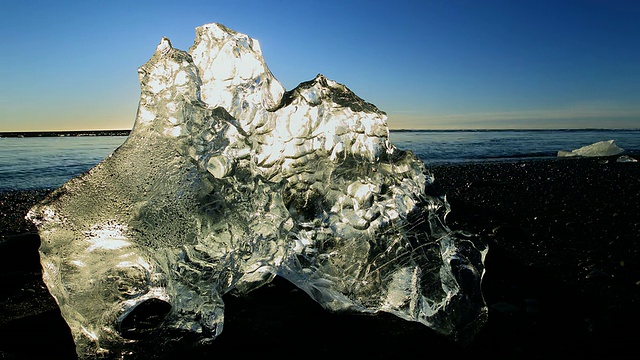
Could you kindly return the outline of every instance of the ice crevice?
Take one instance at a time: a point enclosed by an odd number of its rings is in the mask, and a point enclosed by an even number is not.
[[[224,321],[223,295],[230,292],[246,293],[271,281],[276,275],[286,278],[330,311],[388,312],[406,320],[419,322],[448,338],[464,343],[471,340],[487,319],[487,309],[480,289],[487,247],[477,236],[449,229],[444,221],[449,207],[444,197],[426,194],[434,179],[424,164],[412,152],[401,150],[390,143],[386,114],[339,83],[320,75],[287,92],[267,67],[258,41],[213,22],[196,28],[196,40],[188,52],[173,48],[168,38],[163,38],[149,61],[138,69],[141,91],[137,116],[131,135],[114,153],[83,175],[70,180],[30,210],[27,216],[38,227],[43,277],[73,335],[79,357],[118,356],[142,344],[159,348],[171,338],[192,339],[195,344],[206,344],[222,333]]]

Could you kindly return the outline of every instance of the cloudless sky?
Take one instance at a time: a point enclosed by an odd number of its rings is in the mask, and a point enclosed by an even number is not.
[[[150,58],[162,36],[169,37],[175,47],[186,51],[193,44],[195,27],[215,21],[258,40],[269,68],[287,91],[321,73],[347,87],[388,114],[390,128],[432,129],[487,128],[640,128],[640,0],[534,0],[348,1],[232,1],[228,0],[132,1],[4,1],[0,3],[0,131],[88,130],[93,129],[130,129],[135,119],[140,90],[136,70]]]

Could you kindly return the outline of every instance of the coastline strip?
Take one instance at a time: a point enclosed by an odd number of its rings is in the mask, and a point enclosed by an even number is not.
[[[76,131],[44,131],[22,132],[0,132],[0,138],[5,138],[16,137],[20,138],[25,137],[63,137],[86,136],[128,136],[131,130],[78,130]]]

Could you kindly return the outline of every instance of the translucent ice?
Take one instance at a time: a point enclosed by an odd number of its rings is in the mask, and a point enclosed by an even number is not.
[[[617,162],[625,162],[623,163],[630,162],[638,162],[638,160],[630,156],[626,155],[621,155],[623,156],[618,157],[616,161]]]
[[[616,145],[613,140],[608,140],[606,141],[600,141],[577,149],[570,151],[558,151],[558,156],[561,157],[582,156],[587,157],[610,156],[619,154],[625,151]]]
[[[389,312],[407,320],[420,322],[445,336],[464,342],[472,338],[486,320],[487,311],[480,288],[487,248],[477,238],[449,230],[444,221],[449,206],[442,197],[428,195],[433,178],[418,157],[389,144],[385,113],[356,96],[346,87],[320,75],[287,93],[267,68],[256,40],[215,23],[196,28],[197,38],[188,53],[174,48],[164,37],[149,61],[138,69],[142,93],[135,125],[127,141],[91,171],[67,182],[29,212],[28,217],[37,225],[42,241],[40,250],[45,282],[72,331],[79,357],[122,356],[140,342],[160,347],[170,339],[188,337],[198,343],[206,343],[222,333],[224,318],[222,295],[229,292],[246,293],[282,275],[327,309],[370,313]]]

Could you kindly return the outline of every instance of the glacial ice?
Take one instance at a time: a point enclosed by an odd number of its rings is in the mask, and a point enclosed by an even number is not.
[[[619,154],[625,151],[621,148],[615,144],[614,140],[608,140],[606,141],[600,141],[577,149],[570,151],[566,151],[562,150],[558,151],[558,157],[570,157],[577,156],[588,157],[611,156]]]
[[[633,162],[637,162],[639,161],[635,158],[627,155],[622,155],[616,159],[616,162],[623,163]]]
[[[197,344],[207,344],[222,332],[224,320],[223,295],[232,291],[240,295],[267,283],[277,275],[288,279],[329,311],[388,312],[407,320],[419,322],[454,341],[469,342],[486,321],[487,309],[480,288],[487,248],[478,237],[448,228],[444,219],[450,208],[443,196],[428,193],[434,178],[413,152],[399,150],[389,142],[386,114],[354,94],[345,86],[320,75],[286,92],[265,64],[258,41],[215,23],[196,28],[196,40],[188,52],[173,48],[169,39],[163,38],[149,61],[138,69],[141,91],[136,123],[126,142],[90,171],[67,182],[30,210],[27,216],[37,226],[41,241],[40,253],[44,280],[72,332],[79,357],[120,357],[142,342],[161,348],[168,338],[190,337]]]

